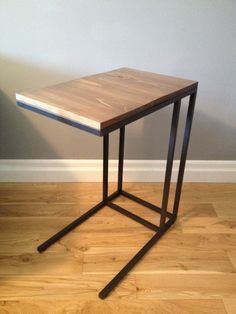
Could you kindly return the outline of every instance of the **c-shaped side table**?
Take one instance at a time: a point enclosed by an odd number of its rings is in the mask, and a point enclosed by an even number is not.
[[[102,201],[39,246],[37,251],[42,252],[73,229],[85,221],[99,210],[106,205],[120,213],[155,231],[155,234],[128,263],[105,287],[98,295],[103,299],[109,294],[145,254],[162,236],[177,219],[186,159],[195,104],[198,82],[126,68],[115,70],[95,75],[44,88],[36,91],[16,94],[17,104],[22,107],[51,118],[99,136],[103,136],[103,192]],[[123,178],[124,142],[126,125],[173,103],[173,110],[163,194],[161,208],[123,190],[122,186]],[[190,96],[187,115],[181,156],[177,181],[173,210],[168,212],[168,202],[173,161],[181,102],[185,96]],[[118,183],[117,190],[108,196],[108,173],[109,133],[120,128],[119,147]],[[136,215],[112,202],[120,194],[160,214],[160,221],[156,225]]]

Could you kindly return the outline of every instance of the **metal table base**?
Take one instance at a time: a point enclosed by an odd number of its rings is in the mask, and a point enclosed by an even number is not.
[[[46,241],[37,248],[40,253],[44,251],[69,232],[81,224],[94,214],[100,210],[105,206],[108,206],[118,212],[132,219],[150,229],[156,233],[119,272],[99,293],[99,297],[102,299],[106,298],[109,294],[128,273],[154,244],[162,237],[176,220],[178,215],[178,211],[182,187],[185,166],[190,135],[194,111],[196,96],[196,90],[190,96],[187,115],[182,148],[175,194],[173,210],[167,211],[173,162],[178,124],[181,100],[176,101],[173,105],[173,110],[170,135],[165,177],[163,194],[161,207],[158,207],[146,201],[123,190],[123,173],[124,153],[125,131],[125,126],[120,126],[119,147],[118,182],[116,191],[110,195],[108,195],[108,169],[109,147],[109,133],[103,135],[103,194],[102,201],[89,210],[64,228]],[[112,202],[116,198],[121,195],[122,195],[156,212],[160,218],[156,225],[134,214],[122,207]]]

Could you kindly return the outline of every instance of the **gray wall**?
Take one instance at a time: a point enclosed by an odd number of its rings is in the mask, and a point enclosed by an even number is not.
[[[14,0],[0,0],[0,158],[101,158],[101,138],[83,132],[32,113],[20,109],[15,106],[14,95],[15,91],[33,89],[95,73],[125,66],[197,80],[200,82],[196,111],[188,159],[200,159],[227,160],[236,159],[236,0],[230,0],[73,0]],[[164,159],[166,155],[166,142],[169,131],[171,109],[167,108],[127,127],[127,136],[126,159]],[[117,134],[112,135],[111,158],[116,158]],[[186,102],[183,102],[181,121],[182,127],[186,111]]]

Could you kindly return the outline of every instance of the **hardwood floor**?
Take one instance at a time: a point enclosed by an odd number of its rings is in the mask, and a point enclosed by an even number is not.
[[[66,183],[24,184],[0,183],[0,313],[151,313],[225,313],[232,314],[236,312],[236,184],[184,184],[178,221],[160,241],[148,253],[106,300],[100,300],[97,295],[104,286],[128,261],[152,235],[152,231],[107,207],[103,209],[42,254],[36,252],[36,246],[98,202],[101,194],[101,185],[97,183]],[[125,183],[125,189],[160,206],[162,185],[154,183]],[[159,219],[156,213],[120,196],[115,202],[154,223]],[[110,184],[111,193],[116,185]],[[169,209],[174,200],[171,195]]]

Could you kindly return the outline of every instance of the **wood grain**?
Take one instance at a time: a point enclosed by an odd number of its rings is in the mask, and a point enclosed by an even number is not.
[[[38,314],[53,313],[100,314],[118,314],[122,313],[137,314],[170,314],[174,313],[179,314],[207,314],[211,313],[218,314],[227,314],[223,303],[221,299],[209,300],[151,300],[136,300],[135,302],[122,299],[118,301],[114,300],[110,301],[104,300],[93,300],[83,301],[79,300],[75,297],[68,299],[64,299],[60,298],[55,301],[45,300],[37,300],[33,299],[29,300],[13,301],[6,301],[0,302],[0,313],[17,313],[15,314],[30,313]],[[231,311],[230,314],[234,314],[236,312]]]
[[[136,277],[136,284],[138,288],[137,295],[137,299],[154,299],[158,298],[169,299],[177,298],[184,299],[212,299],[224,297],[227,298],[236,298],[236,273],[212,274],[141,274]]]
[[[228,314],[235,314],[236,312],[236,298],[232,299],[223,298],[225,299],[223,299],[224,303],[224,304]]]
[[[123,119],[131,116],[136,113],[179,95],[192,89],[198,85],[195,81],[188,80],[147,72],[126,68],[122,68],[112,71],[98,74],[47,87],[42,89],[30,92],[17,93],[15,98],[19,101],[31,106],[53,114],[90,127],[100,131],[105,128]]]
[[[48,250],[42,254],[36,253],[36,246],[73,219],[90,208],[101,196],[101,184],[94,183],[12,184],[3,182],[0,186],[0,313],[146,313],[206,313],[235,313],[236,285],[236,240],[234,207],[236,203],[236,184],[184,184],[179,218],[177,222],[161,240],[148,253],[125,279],[105,301],[98,300],[98,292],[128,260],[142,246],[151,238],[153,232],[107,207],[103,209]],[[126,190],[157,204],[161,200],[162,185],[154,183],[125,183]],[[116,202],[151,221],[157,220],[156,213],[137,205],[131,201],[121,197]],[[114,183],[109,187],[114,190]]]

